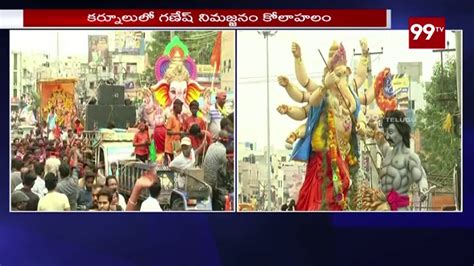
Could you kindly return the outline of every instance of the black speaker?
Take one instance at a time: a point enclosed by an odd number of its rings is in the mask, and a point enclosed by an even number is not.
[[[111,112],[112,108],[110,105],[87,105],[86,110],[86,130],[94,130],[94,124],[97,129],[107,127],[109,120],[110,110]]]
[[[124,98],[125,100],[124,91],[124,86],[112,85],[102,85],[98,87],[97,92],[98,104],[101,105],[124,105]]]
[[[86,130],[94,130],[94,124],[97,129],[103,128],[107,128],[111,122],[116,128],[127,128],[127,126],[133,127],[136,122],[136,110],[135,106],[115,105],[88,105],[86,109]]]
[[[123,105],[121,106],[113,106],[113,121],[114,123],[117,128],[122,128],[133,127],[136,122],[136,107],[134,106],[129,106]]]

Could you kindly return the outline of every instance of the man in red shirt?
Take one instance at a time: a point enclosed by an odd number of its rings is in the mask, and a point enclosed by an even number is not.
[[[74,129],[75,127],[75,133],[79,136],[80,136],[84,128],[83,128],[79,119],[77,119],[75,120],[75,124]]]
[[[149,150],[150,140],[149,135],[147,129],[146,131],[145,120],[141,119],[138,127],[139,131],[135,135],[133,142],[133,144],[135,148],[135,154],[137,159],[143,162],[147,162],[149,155]]]
[[[198,124],[201,130],[206,130],[206,124],[203,119],[197,116],[197,112],[199,111],[199,103],[195,100],[193,100],[189,105],[190,110],[192,114],[191,116],[186,118],[184,125],[184,130],[187,132],[193,124]]]
[[[200,166],[202,162],[205,152],[206,152],[209,145],[212,144],[212,135],[209,131],[205,130],[201,130],[201,129],[198,124],[194,124],[190,127],[189,132],[189,138],[191,139],[191,143],[193,148],[194,149],[196,158],[197,166]]]

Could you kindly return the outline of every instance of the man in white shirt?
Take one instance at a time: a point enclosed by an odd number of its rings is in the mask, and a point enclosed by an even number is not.
[[[34,165],[35,173],[37,177],[33,186],[31,190],[34,193],[39,196],[40,199],[48,192],[45,186],[45,182],[42,178],[43,170],[42,164],[37,163]],[[15,187],[15,191],[20,191],[23,187],[23,182]]]
[[[141,205],[140,211],[147,212],[161,212],[162,210],[160,205],[159,204],[158,198],[160,194],[161,190],[161,184],[158,178],[158,181],[153,184],[149,189],[149,196]]]
[[[216,94],[216,103],[210,107],[207,120],[209,121],[208,129],[211,133],[213,137],[213,138],[217,138],[218,136],[219,131],[221,130],[220,123],[220,122],[224,116],[225,118],[228,114],[224,107],[224,106],[226,102],[226,98],[227,96],[226,91],[222,90],[219,90]]]
[[[195,156],[194,151],[192,147],[191,141],[189,137],[184,137],[181,141],[181,153],[173,159],[173,160],[169,165],[170,168],[175,171],[181,172],[186,169],[193,167],[195,163]]]
[[[46,160],[45,163],[45,168],[44,170],[45,174],[50,173],[52,173],[56,175],[57,176],[59,176],[59,167],[61,164],[61,162],[54,152],[54,150],[53,148],[49,148],[48,150],[49,156]]]
[[[67,211],[71,210],[68,198],[65,194],[60,193],[55,190],[58,182],[58,177],[52,173],[48,173],[45,177],[45,185],[48,190],[47,195],[40,199],[38,205],[38,211]]]

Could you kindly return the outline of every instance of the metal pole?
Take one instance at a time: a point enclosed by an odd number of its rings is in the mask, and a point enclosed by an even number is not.
[[[462,104],[461,99],[462,95],[461,90],[462,83],[461,79],[462,69],[462,57],[461,50],[462,40],[461,31],[454,31],[455,37],[456,61],[456,70],[457,90],[457,94],[458,104],[460,127],[459,131],[460,131],[462,136]],[[457,210],[461,210],[461,192],[462,194],[461,185],[461,174],[460,170],[462,166],[462,161],[458,164],[456,164],[455,172],[456,170],[456,187],[455,191],[457,192],[455,201],[456,201]],[[462,158],[461,147],[459,149],[459,158]],[[461,145],[462,147],[462,140]]]
[[[272,194],[271,185],[271,157],[270,150],[271,152],[270,145],[270,90],[270,86],[269,81],[270,83],[269,70],[269,37],[274,35],[277,32],[267,31],[259,31],[259,34],[262,34],[266,40],[266,68],[267,74],[266,72],[267,78],[267,159],[267,210],[271,210],[271,204],[272,206],[271,198]]]
[[[267,172],[268,170],[267,177],[267,190],[268,190],[267,194],[268,210],[271,210],[271,171],[270,138],[270,115],[269,108],[270,110],[269,95],[269,42],[269,38],[270,32],[266,32],[265,36],[266,40],[266,59],[267,81],[267,151],[268,149],[267,156],[267,168],[268,166]]]
[[[374,188],[378,187],[378,180],[379,178],[376,171],[377,171],[376,162],[371,158],[377,158],[377,148],[374,146],[368,147],[366,142],[361,142],[367,154],[364,159],[361,154],[361,157],[365,160],[371,160],[375,163],[373,169],[369,162],[367,165],[367,169],[368,169],[367,173],[369,181],[370,188]],[[380,51],[374,52],[368,52],[367,76],[368,84],[368,88],[364,88],[364,103],[366,106],[366,111],[369,107],[366,96],[367,94],[367,89],[370,89],[372,86],[372,64],[371,55],[383,55],[383,47],[381,47]],[[354,48],[353,51],[353,56],[362,56],[364,53],[356,53]],[[359,94],[358,88],[355,88],[355,93]],[[373,106],[374,102],[370,105]]]
[[[462,41],[461,36],[461,32],[456,30],[455,35],[455,40],[456,60],[456,71],[457,89],[458,107],[460,111],[461,109],[461,85],[462,87],[461,78],[462,67],[461,50],[461,45]]]

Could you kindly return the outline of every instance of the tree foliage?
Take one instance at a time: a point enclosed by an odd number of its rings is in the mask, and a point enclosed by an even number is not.
[[[426,87],[426,91],[424,95],[426,102],[426,107],[422,110],[417,110],[417,128],[421,131],[422,147],[420,158],[428,174],[441,175],[449,175],[455,164],[459,162],[460,158],[459,150],[460,148],[460,137],[455,134],[443,131],[442,126],[448,113],[454,116],[459,116],[459,111],[457,99],[456,66],[455,59],[451,58],[445,62],[443,68],[439,63],[435,65],[431,83]]]

